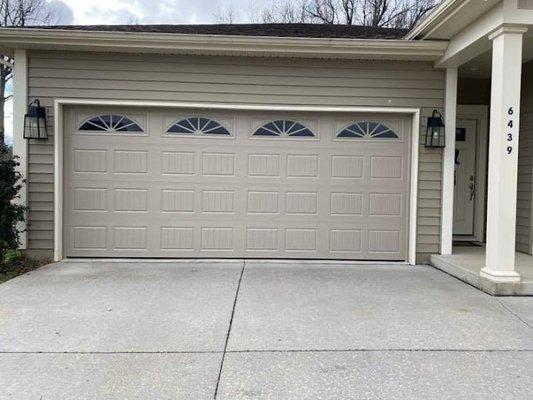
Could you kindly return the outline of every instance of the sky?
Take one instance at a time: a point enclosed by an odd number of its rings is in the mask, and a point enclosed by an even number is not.
[[[170,24],[188,24],[211,23],[217,22],[216,16],[219,10],[233,9],[237,17],[236,22],[247,22],[253,14],[252,10],[260,9],[271,4],[277,0],[45,0],[54,11],[56,24],[126,24],[130,23],[149,24],[165,23]],[[5,103],[5,115],[6,141],[12,144],[12,100]]]
[[[47,0],[55,9],[59,17],[59,23],[64,24],[116,24],[136,22],[147,24],[165,23],[172,24],[191,24],[216,22],[217,9],[233,8],[243,22],[251,13],[251,9],[259,9],[277,0],[104,0]]]

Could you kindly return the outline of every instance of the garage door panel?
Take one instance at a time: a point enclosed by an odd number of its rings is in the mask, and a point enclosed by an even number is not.
[[[93,134],[79,131],[80,115],[87,119],[91,112],[84,109],[81,113],[75,110],[67,113],[65,197],[65,244],[68,256],[157,257],[237,257],[401,260],[406,258],[409,174],[408,118],[385,116],[381,119],[398,137],[383,139],[369,137],[336,138],[338,130],[356,120],[375,120],[381,116],[309,114],[281,116],[269,113],[238,112],[233,116],[206,110],[199,115],[223,120],[230,137],[209,136],[195,130],[189,137],[165,131],[179,116],[199,114],[196,110],[186,113],[167,110],[147,110],[145,114],[125,109],[106,111],[113,114],[146,115],[139,120],[144,132],[122,135],[118,132]],[[261,122],[298,120],[303,124],[276,122],[278,128],[298,127],[299,131],[307,128],[313,137],[288,137],[284,131],[277,137],[253,137],[253,133]],[[390,129],[366,122],[361,125],[366,129]]]
[[[210,224],[202,227],[182,226],[162,226],[158,232],[142,226],[86,227],[76,227],[74,231],[74,243],[70,246],[79,256],[106,255],[110,251],[119,256],[129,256],[128,250],[136,253],[131,256],[154,257],[166,256],[179,257],[197,256],[214,257],[270,257],[274,255],[281,257],[312,258],[359,258],[371,253],[373,259],[383,260],[402,257],[402,248],[401,232],[379,229],[370,231],[355,229],[348,226],[335,228],[328,231],[317,228],[249,227],[243,230],[223,225]]]

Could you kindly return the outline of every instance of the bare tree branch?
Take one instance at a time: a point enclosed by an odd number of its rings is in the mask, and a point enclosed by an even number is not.
[[[311,0],[306,4],[305,9],[309,16],[314,19],[326,24],[333,24],[338,23],[337,14],[338,0]]]
[[[259,17],[253,20],[258,20],[264,23],[303,23],[310,22],[305,8],[308,0],[297,1],[285,0],[283,1],[279,1],[263,8],[258,11]]]
[[[220,23],[233,24],[238,22],[240,18],[238,12],[236,11],[232,2],[230,2],[226,8],[217,7],[217,11],[214,13],[214,17],[217,22]]]
[[[253,10],[249,18],[252,22],[275,23],[313,23],[359,25],[379,27],[410,28],[436,6],[442,0],[279,0],[267,6]],[[218,18],[219,22],[227,22],[229,18]],[[231,14],[227,9],[217,14]]]

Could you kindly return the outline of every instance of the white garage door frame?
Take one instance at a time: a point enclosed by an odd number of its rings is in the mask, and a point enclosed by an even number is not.
[[[412,265],[416,265],[416,234],[417,212],[418,162],[418,153],[420,129],[420,108],[339,106],[288,106],[224,103],[167,102],[149,101],[135,101],[84,99],[55,99],[54,104],[54,222],[54,260],[59,261],[64,258],[63,239],[64,207],[64,170],[64,108],[68,106],[83,105],[106,106],[120,106],[152,108],[186,108],[245,111],[280,111],[303,112],[343,112],[348,113],[365,112],[410,115],[412,119],[411,138],[411,147],[410,190],[408,230],[408,257],[407,262]]]

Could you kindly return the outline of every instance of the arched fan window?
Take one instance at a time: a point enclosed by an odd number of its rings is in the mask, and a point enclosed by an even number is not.
[[[301,123],[290,120],[277,120],[265,124],[258,128],[253,134],[253,136],[262,136],[285,137],[314,137],[315,135],[312,131]]]
[[[337,135],[337,137],[342,138],[364,138],[368,139],[373,138],[398,138],[398,135],[388,127],[380,123],[376,122],[370,122],[365,121],[352,124],[342,129]]]
[[[115,115],[111,114],[109,115],[100,115],[91,117],[81,124],[79,128],[80,131],[92,131],[114,133],[114,132],[137,133],[144,133],[143,129],[134,121],[122,115]]]
[[[183,119],[174,123],[168,128],[167,133],[172,134],[201,135],[230,135],[230,132],[220,123],[212,119],[200,117],[193,117],[189,118]]]

